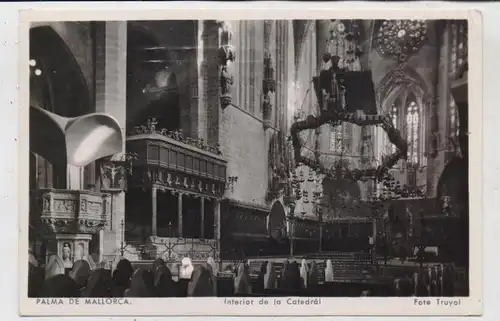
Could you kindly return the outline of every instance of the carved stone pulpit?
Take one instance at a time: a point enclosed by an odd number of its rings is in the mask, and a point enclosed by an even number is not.
[[[89,260],[89,243],[93,235],[97,233],[108,224],[111,216],[111,198],[109,194],[91,192],[89,191],[44,189],[39,191],[36,195],[34,212],[30,215],[32,223],[40,234],[46,244],[46,257],[56,255],[62,259],[65,268],[71,268],[74,262],[78,260]]]

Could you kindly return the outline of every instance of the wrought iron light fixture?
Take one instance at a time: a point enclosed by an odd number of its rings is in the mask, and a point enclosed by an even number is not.
[[[227,190],[231,190],[232,193],[234,190],[234,186],[238,181],[238,177],[236,176],[229,176],[227,179],[225,189]]]

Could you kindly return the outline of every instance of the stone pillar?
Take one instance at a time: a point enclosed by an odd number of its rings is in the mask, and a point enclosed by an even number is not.
[[[206,28],[205,27],[205,20],[197,20],[197,44],[195,60],[195,68],[193,68],[192,77],[190,80],[191,84],[191,115],[188,116],[191,118],[191,135],[195,137],[201,138],[207,141],[207,119],[208,107],[207,102],[208,72],[206,53],[208,49]]]
[[[317,20],[316,23],[316,27],[317,31],[316,33],[317,37],[316,41],[317,41],[316,45],[317,47],[317,67],[318,71],[321,68],[323,60],[323,55],[327,50],[327,42],[330,38],[330,30],[331,22],[328,20]]]
[[[221,215],[220,202],[217,198],[214,202],[214,224],[215,228],[214,233],[214,237],[217,243],[217,248],[221,249],[220,248],[220,244],[221,226]]]
[[[222,112],[227,108],[235,103],[233,99],[233,92],[236,85],[235,69],[234,62],[236,58],[235,49],[232,44],[232,26],[230,21],[218,21],[215,23],[210,21],[209,33],[208,38],[209,48],[217,48],[217,50],[210,50],[207,59],[209,66],[209,79],[210,79],[208,91],[213,94],[209,95],[208,130],[208,143],[213,146],[219,144],[221,140]]]
[[[157,189],[156,187],[152,187],[152,200],[151,198],[152,204],[152,236],[157,236]]]
[[[205,198],[203,197],[201,197],[201,213],[200,211],[201,217],[201,238],[203,239],[205,236],[205,202]]]
[[[377,231],[377,219],[374,218],[372,222],[372,238],[371,251],[372,262],[375,262],[376,258],[376,249]]]
[[[436,92],[435,99],[431,99],[429,107],[430,113],[430,118],[425,120],[431,123],[426,127],[430,129],[427,147],[428,154],[427,179],[427,192],[429,197],[435,197],[437,193],[437,186],[441,173],[444,168],[446,161],[445,157],[446,150],[439,152],[443,147],[447,145],[449,132],[447,132],[448,128],[450,95],[450,75],[449,60],[451,50],[450,45],[450,31],[448,26],[444,31],[440,42],[438,67],[436,83]]]
[[[127,94],[126,90],[127,68],[127,21],[100,21],[95,23],[95,59],[94,63],[95,71],[95,110],[113,116],[119,123],[123,133],[125,136],[126,116],[126,98]],[[125,217],[125,192],[112,193],[112,213],[111,224],[104,233],[103,238],[99,241],[104,243],[103,247],[105,255],[112,255],[116,254],[121,242],[120,226],[121,222]],[[117,158],[121,158],[121,155],[116,155]],[[123,149],[125,152],[125,145]]]
[[[66,185],[68,190],[79,190],[83,189],[83,167],[71,165],[67,165],[67,176],[66,174],[67,180]]]
[[[109,114],[115,118],[119,123],[122,130],[125,134],[126,116],[126,98],[127,58],[127,21],[107,21],[105,22],[96,22],[96,56],[95,60],[96,112],[101,112]]]
[[[276,55],[272,52],[271,47],[271,36],[273,32],[275,21],[271,20],[265,20],[264,23],[264,77],[262,87],[263,98],[262,101],[263,126],[265,131],[273,125],[273,119],[272,115],[273,107],[273,97],[276,90],[276,84],[274,68],[274,60],[276,59]]]
[[[317,63],[316,70],[321,70],[323,63],[323,56],[327,49],[327,42],[330,38],[330,27],[331,23],[330,20],[316,20],[316,51],[317,57],[316,61]],[[330,143],[332,128],[329,126],[324,126],[318,130],[320,133],[318,137],[319,143],[319,147],[322,152],[330,152]]]
[[[183,236],[183,212],[182,205],[183,201],[182,199],[183,195],[182,193],[178,193],[178,236],[181,237]]]

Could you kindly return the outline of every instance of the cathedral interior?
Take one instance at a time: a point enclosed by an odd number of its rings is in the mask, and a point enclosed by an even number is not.
[[[175,267],[185,256],[198,263],[213,257],[223,271],[231,270],[231,263],[247,260],[251,271],[265,261],[289,258],[329,259],[349,267],[335,276],[354,279],[368,266],[385,275],[411,275],[416,269],[451,263],[467,279],[469,235],[468,173],[467,21],[457,20],[335,20],[145,21],[33,22],[30,32],[30,252],[39,265],[49,265],[54,259],[67,270],[79,259],[95,264],[112,264],[119,256],[139,265],[160,258]]]

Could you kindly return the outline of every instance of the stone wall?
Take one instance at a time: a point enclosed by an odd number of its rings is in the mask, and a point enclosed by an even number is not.
[[[231,23],[233,30],[233,44],[236,50],[236,60],[234,64],[233,106],[227,107],[222,113],[222,120],[220,133],[223,156],[228,160],[228,176],[238,176],[238,182],[234,184],[234,189],[230,189],[225,193],[228,198],[258,205],[265,205],[265,198],[268,186],[269,172],[269,141],[276,130],[288,130],[287,117],[288,100],[290,93],[289,88],[293,80],[293,72],[289,72],[293,64],[293,49],[288,50],[293,43],[291,22],[285,21],[276,21],[272,22],[271,34],[267,36],[269,40],[269,49],[273,59],[277,84],[276,91],[272,96],[272,124],[270,128],[264,130],[262,107],[262,87],[264,63],[264,21],[235,21]]]
[[[229,107],[223,112],[222,131],[222,142],[221,147],[224,158],[228,161],[227,176],[237,176],[239,181],[235,183],[233,190],[226,191],[226,195],[230,198],[241,201],[259,204],[264,204],[264,200],[267,187],[268,177],[268,143],[270,135],[263,130],[263,125],[261,120],[236,107]]]

